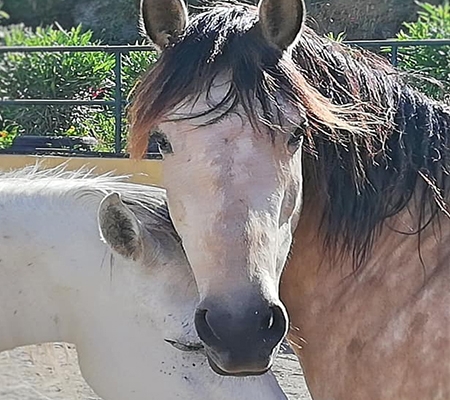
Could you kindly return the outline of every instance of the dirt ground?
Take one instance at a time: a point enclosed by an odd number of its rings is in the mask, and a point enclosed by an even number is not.
[[[73,345],[57,343],[19,348],[13,351],[0,353],[0,400],[101,400],[88,386],[81,376],[77,362],[75,349]],[[278,359],[274,369],[280,383],[290,400],[311,400],[304,382],[303,375],[296,358],[289,349],[284,348]]]

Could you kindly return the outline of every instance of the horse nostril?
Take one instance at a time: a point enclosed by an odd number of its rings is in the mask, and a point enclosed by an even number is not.
[[[195,313],[195,317],[194,321],[197,332],[201,340],[211,346],[220,342],[220,338],[216,335],[212,328],[209,324],[207,320],[207,316],[208,310],[204,309],[197,309]]]
[[[267,331],[270,341],[277,343],[282,340],[286,333],[287,329],[287,320],[286,316],[281,307],[277,306],[271,306],[270,309],[269,316],[265,320],[262,325],[261,329]]]

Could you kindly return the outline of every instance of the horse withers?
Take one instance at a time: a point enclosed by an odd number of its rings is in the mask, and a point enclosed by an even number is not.
[[[291,318],[289,339],[300,358],[313,399],[450,399],[450,274],[449,267],[450,203],[450,109],[410,87],[399,73],[383,59],[371,53],[321,38],[304,25],[305,10],[302,0],[260,0],[258,7],[233,2],[220,4],[190,19],[181,0],[142,0],[143,26],[149,36],[162,50],[160,58],[140,82],[132,102],[130,150],[135,158],[145,153],[148,134],[156,130],[170,141],[174,151],[163,160],[163,179],[174,224],[181,237],[199,289],[200,298],[195,325],[215,371],[229,375],[262,374],[271,366],[278,344],[287,331],[288,321],[281,297]]]
[[[155,187],[124,183],[118,177],[90,175],[82,172],[66,172],[62,169],[38,171],[35,167],[0,175],[0,352],[20,346],[58,341],[74,343],[78,353],[81,372],[90,386],[105,400],[185,399],[190,400],[287,399],[273,376],[223,379],[210,370],[193,325],[194,311],[198,300],[197,289],[178,237],[169,218],[165,201],[165,191]]]

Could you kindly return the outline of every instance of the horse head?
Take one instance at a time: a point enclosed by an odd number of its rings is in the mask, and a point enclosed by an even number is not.
[[[248,375],[265,373],[271,366],[276,352],[288,329],[288,316],[279,296],[280,276],[287,258],[301,205],[302,169],[301,157],[302,131],[307,123],[305,110],[294,105],[288,87],[295,84],[282,69],[292,67],[288,48],[298,40],[305,19],[305,8],[302,0],[262,0],[257,8],[246,5],[221,5],[195,17],[190,22],[184,3],[179,0],[143,0],[142,5],[143,26],[149,37],[162,50],[161,59],[141,84],[134,106],[134,131],[138,130],[144,115],[152,115],[160,132],[167,136],[175,151],[163,161],[163,183],[167,190],[169,207],[175,226],[181,237],[199,288],[200,300],[195,316],[197,332],[206,346],[211,366],[219,373],[226,375]],[[161,97],[154,102],[144,94],[150,89]],[[145,102],[149,107],[145,111],[137,109]]]

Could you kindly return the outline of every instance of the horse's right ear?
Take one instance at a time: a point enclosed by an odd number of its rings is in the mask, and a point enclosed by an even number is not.
[[[291,45],[296,42],[300,35],[305,22],[306,12],[306,8],[304,0],[260,0],[258,5],[259,23],[266,39],[281,50],[285,50]]]
[[[184,0],[141,0],[141,21],[146,33],[149,37],[160,49],[164,49],[170,42],[172,38],[182,33],[188,22],[188,12]]]
[[[111,247],[116,252],[128,259],[138,260],[143,255],[143,239],[140,224],[137,218],[127,206],[122,202],[121,197],[118,193],[111,193],[104,198],[100,204],[98,212],[98,221],[101,239]]]

